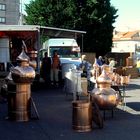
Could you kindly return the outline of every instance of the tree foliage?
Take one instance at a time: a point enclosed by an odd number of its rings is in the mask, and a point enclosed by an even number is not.
[[[110,0],[35,0],[30,2],[30,4],[27,4],[25,10],[27,14],[26,19],[27,24],[30,24],[48,26],[62,28],[81,30],[87,31],[87,33],[84,37],[84,51],[87,52],[94,52],[98,55],[103,55],[110,51],[112,45],[112,41],[113,27],[112,25],[117,17],[116,12],[117,14],[117,9],[116,9],[110,4]]]

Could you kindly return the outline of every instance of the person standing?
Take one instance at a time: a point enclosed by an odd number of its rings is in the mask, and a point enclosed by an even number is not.
[[[82,55],[82,61],[80,65],[80,69],[81,68],[83,72],[83,76],[87,77],[87,79],[90,79],[91,73],[90,74],[91,67],[91,63],[87,61],[87,56],[86,55]]]
[[[103,60],[102,56],[99,56],[97,60],[97,64],[100,66],[104,65],[103,64]]]
[[[139,75],[140,73],[140,58],[137,58],[136,67],[138,70]]]
[[[60,67],[61,63],[60,65],[60,60],[57,53],[57,50],[54,50],[52,58],[51,71],[51,85],[55,85],[57,88],[59,85],[59,73]]]
[[[91,67],[92,67],[91,63],[87,60],[87,56],[86,55],[82,55],[82,61],[80,65],[80,67],[83,72],[81,76],[82,76],[87,78],[88,86],[87,88],[89,88],[86,90],[90,91],[91,85],[90,79],[91,77]]]
[[[41,71],[42,77],[47,84],[50,84],[50,80],[51,70],[51,59],[52,58],[48,57],[48,52],[45,52],[44,57],[42,60],[42,64],[41,69],[42,67]]]
[[[115,58],[110,58],[109,62],[109,66],[112,68],[116,68],[115,67],[117,63],[114,59]]]

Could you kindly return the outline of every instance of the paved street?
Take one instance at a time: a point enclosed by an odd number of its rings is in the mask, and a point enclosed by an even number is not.
[[[119,105],[114,112],[114,118],[111,117],[111,112],[108,111],[106,115],[106,120],[104,121],[104,125],[103,129],[99,129],[94,123],[92,132],[83,132],[85,133],[75,132],[72,128],[72,95],[70,95],[66,98],[65,94],[61,88],[57,89],[46,89],[42,84],[41,86],[37,85],[36,88],[32,90],[32,96],[36,105],[39,115],[39,120],[33,119],[27,122],[18,122],[6,120],[5,118],[7,115],[7,103],[1,103],[0,106],[0,140],[57,140],[139,140],[140,134],[140,79],[131,79],[130,84],[126,88],[126,97],[125,99],[126,103],[126,107]],[[32,116],[36,118],[36,115],[32,107]]]

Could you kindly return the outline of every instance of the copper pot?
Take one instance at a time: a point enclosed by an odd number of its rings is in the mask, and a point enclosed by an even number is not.
[[[15,83],[30,83],[34,80],[35,76],[35,72],[33,68],[30,66],[29,65],[29,58],[25,53],[23,49],[21,53],[17,58],[17,62],[18,60],[19,65],[12,69],[11,72],[12,78]]]
[[[29,62],[29,66],[33,67],[35,70],[37,66],[37,62],[34,60],[30,61]]]
[[[120,98],[120,96],[118,92],[111,88],[111,82],[112,82],[108,76],[107,75],[105,71],[103,70],[101,75],[97,78],[97,81],[98,87],[94,89],[93,90],[91,96],[92,94],[92,101],[95,102],[96,102],[100,109],[111,109],[115,107],[116,107],[119,102]]]
[[[37,51],[30,51],[29,54],[30,57],[35,58],[37,57]]]
[[[128,84],[130,81],[130,76],[120,76],[120,83],[121,85]]]
[[[95,102],[96,102],[100,109],[111,109],[115,107],[116,107],[119,102],[120,97],[119,96],[118,91],[117,93],[114,89],[110,88],[105,88],[99,89],[101,88],[98,88],[94,89],[92,96],[92,101]]]
[[[111,67],[108,65],[104,64],[102,67],[102,70],[105,70],[107,74],[108,73],[112,73],[113,72]]]
[[[34,72],[32,67],[22,67],[16,66],[12,71],[12,78],[15,83],[29,83],[33,82],[35,76],[35,72]]]

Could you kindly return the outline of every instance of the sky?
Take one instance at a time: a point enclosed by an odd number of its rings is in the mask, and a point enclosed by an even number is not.
[[[118,10],[117,14],[119,15],[114,25],[116,28],[116,30],[124,30],[128,31],[133,30],[140,29],[140,13],[139,15],[140,9],[140,0],[111,0],[111,4],[117,9],[118,9]]]
[[[139,15],[140,9],[140,0],[110,0],[112,6],[113,5],[117,10],[118,8],[117,16],[118,14],[118,19],[117,17],[116,21],[113,25],[117,31],[128,31],[140,29],[140,13]],[[24,10],[24,4],[28,4],[31,0],[21,0],[22,2],[23,8]]]

